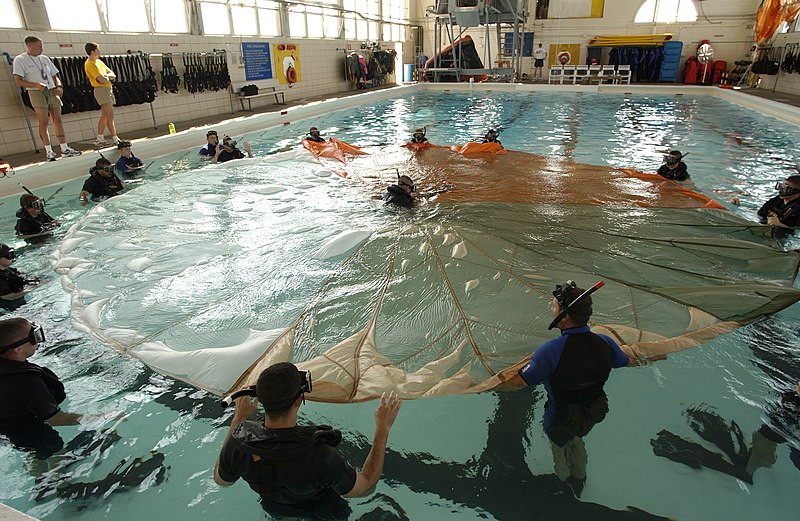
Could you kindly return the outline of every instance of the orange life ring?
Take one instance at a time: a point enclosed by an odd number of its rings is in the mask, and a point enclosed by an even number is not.
[[[571,54],[567,51],[561,51],[557,56],[558,61],[561,65],[565,65],[568,64],[571,60]]]
[[[289,66],[286,71],[286,77],[287,81],[291,84],[293,84],[297,82],[297,74],[296,70],[293,66]]]

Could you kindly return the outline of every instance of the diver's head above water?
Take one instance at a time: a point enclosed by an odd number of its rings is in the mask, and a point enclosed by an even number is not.
[[[563,284],[557,284],[555,289],[552,293],[553,297],[551,304],[551,313],[558,328],[564,329],[583,326],[587,324],[592,314],[592,299],[588,294],[584,295],[587,291],[578,287],[574,281],[569,280]],[[565,315],[557,322],[555,321],[561,314]]]
[[[664,161],[668,166],[673,167],[677,166],[681,161],[684,155],[680,151],[672,150],[668,154],[664,155]]]
[[[403,189],[406,193],[410,194],[416,191],[416,187],[413,179],[406,175],[402,175],[398,177],[398,186]]]
[[[487,142],[496,142],[499,135],[497,131],[493,129],[489,129],[485,136],[486,143]]]
[[[793,175],[786,178],[784,181],[776,183],[775,188],[779,192],[779,196],[786,202],[792,201],[800,197],[800,175]]]

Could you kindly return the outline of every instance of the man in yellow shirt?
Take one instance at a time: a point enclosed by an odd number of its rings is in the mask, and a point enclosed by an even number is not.
[[[94,90],[94,96],[101,108],[101,116],[98,123],[97,139],[93,144],[104,147],[107,143],[103,135],[107,126],[115,145],[119,140],[114,123],[114,110],[113,106],[116,101],[113,92],[111,82],[116,79],[115,73],[100,60],[99,44],[90,42],[85,45],[86,54],[89,56],[84,65],[85,72]]]

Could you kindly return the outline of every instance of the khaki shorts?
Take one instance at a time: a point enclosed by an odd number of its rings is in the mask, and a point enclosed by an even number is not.
[[[45,91],[36,89],[38,90],[29,90],[28,92],[32,107],[44,109],[50,110],[49,109],[64,106],[60,98],[56,94],[56,89],[50,89]]]
[[[94,96],[99,105],[102,106],[106,104],[110,104],[114,105],[116,102],[112,89],[108,87],[94,87]]]

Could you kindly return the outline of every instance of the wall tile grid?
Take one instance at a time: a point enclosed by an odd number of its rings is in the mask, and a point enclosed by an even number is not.
[[[129,50],[150,53],[208,52],[215,48],[228,50],[228,63],[232,82],[240,84],[245,81],[240,49],[243,38],[190,35],[116,35],[91,33],[33,32],[43,39],[45,55],[62,56],[84,55],[83,46],[88,41],[98,41],[104,54],[124,54]],[[287,101],[348,91],[353,87],[344,80],[344,67],[343,54],[335,49],[346,46],[343,40],[327,40],[265,39],[273,43],[285,42],[298,44],[300,48],[302,81],[291,89],[279,85],[278,90],[283,90]],[[158,127],[165,127],[170,122],[201,118],[207,115],[231,113],[231,98],[228,91],[189,94],[182,86],[178,94],[164,93],[161,89],[152,105]],[[6,65],[6,72],[0,78],[0,155],[23,152],[32,150],[16,86],[10,78],[10,66]],[[115,107],[115,122],[119,134],[154,126],[149,104]],[[99,111],[63,115],[68,142],[94,140]],[[13,57],[24,51],[23,39],[30,31],[0,30],[1,48]],[[160,86],[161,57],[152,57],[151,61]],[[252,101],[253,108],[269,105],[274,101],[269,96]],[[184,73],[181,57],[177,56],[173,58],[179,74]],[[38,143],[34,114],[29,108],[28,113]],[[73,48],[60,48],[59,43],[73,43]],[[240,110],[239,101],[233,98],[234,111]],[[358,45],[351,41],[354,49]],[[51,128],[51,139],[55,138]]]

